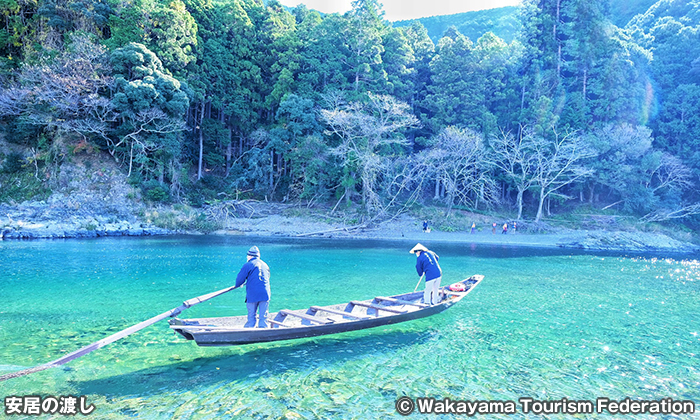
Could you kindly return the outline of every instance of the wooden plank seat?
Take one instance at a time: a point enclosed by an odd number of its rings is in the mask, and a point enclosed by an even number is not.
[[[171,328],[177,329],[192,330],[192,329],[201,330],[229,330],[234,329],[237,327],[229,326],[223,326],[201,325],[175,325]]]
[[[316,306],[311,306],[310,310],[311,309],[317,312],[320,311],[326,312],[337,315],[341,315],[352,319],[362,320],[363,319],[370,319],[370,317],[355,314],[351,314],[351,313],[339,310],[336,310],[328,308],[324,308]]]
[[[289,325],[285,324],[282,322],[277,321],[273,319],[269,319],[266,321],[273,325],[277,325],[279,327],[289,327]]]
[[[312,315],[295,313],[288,310],[282,310],[278,313],[287,316],[294,316],[302,319],[321,324],[329,324],[335,321],[325,318],[317,317]]]
[[[408,312],[389,308],[380,306],[379,305],[367,303],[359,301],[350,301],[352,305],[365,307],[377,310],[381,310],[397,314],[402,314]]]
[[[374,299],[381,301],[385,301],[397,304],[404,305],[417,306],[415,307],[425,308],[429,306],[429,305],[422,303],[411,302],[399,299],[389,297],[379,296]]]

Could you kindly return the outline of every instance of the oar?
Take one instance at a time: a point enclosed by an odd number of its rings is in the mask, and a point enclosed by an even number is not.
[[[419,281],[416,286],[414,290],[414,294],[416,292],[424,276],[425,275],[421,275],[421,278],[420,276]]]
[[[176,316],[184,310],[197,304],[208,300],[237,288],[238,287],[232,286],[224,289],[184,301],[182,305],[123,330],[91,344],[65,356],[45,364],[7,374],[0,376],[0,381],[22,376],[59,366],[85,355],[106,345],[125,337],[149,326],[163,319]]]

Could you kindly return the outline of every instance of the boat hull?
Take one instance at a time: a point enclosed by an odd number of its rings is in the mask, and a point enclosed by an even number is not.
[[[271,328],[241,328],[246,316],[219,318],[209,318],[186,320],[175,319],[170,321],[171,327],[174,331],[189,340],[193,340],[200,346],[220,346],[239,345],[306,338],[366,329],[424,318],[443,312],[458,302],[480,282],[483,276],[473,276],[462,281],[467,287],[463,293],[453,293],[446,288],[441,289],[445,298],[438,304],[431,306],[419,304],[423,292],[417,292],[360,302],[354,301],[343,308],[347,314],[343,316],[337,313],[342,311],[343,305],[337,305],[325,307],[314,307],[314,314],[323,313],[325,308],[336,313],[326,317],[307,316],[308,312],[295,311],[281,311],[270,315],[269,319],[284,319],[284,312],[289,312],[290,318],[301,317],[313,318],[331,321],[323,324],[302,320],[295,326],[281,326],[279,322],[273,324]],[[390,299],[394,302],[387,303],[382,299]],[[357,311],[364,304],[363,311]],[[376,305],[380,300],[383,306]],[[350,318],[362,317],[358,319]],[[291,313],[296,312],[300,315]]]

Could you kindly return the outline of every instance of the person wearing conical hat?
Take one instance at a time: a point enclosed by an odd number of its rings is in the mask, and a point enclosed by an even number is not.
[[[442,271],[438,262],[439,256],[419,243],[409,251],[417,256],[416,269],[419,276],[425,275],[425,286],[423,302],[430,305],[438,304],[440,299],[439,292],[439,288],[442,275]]]
[[[246,303],[248,314],[248,319],[244,327],[249,328],[255,327],[256,321],[256,311],[259,315],[258,328],[267,328],[267,319],[270,299],[271,295],[270,284],[270,271],[268,265],[260,259],[260,252],[257,246],[252,246],[247,253],[247,261],[242,267],[237,277],[235,286],[239,287],[245,283],[246,285]]]

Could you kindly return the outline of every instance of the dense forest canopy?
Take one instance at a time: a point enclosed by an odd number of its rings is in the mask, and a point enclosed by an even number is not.
[[[521,29],[521,25],[519,8],[514,6],[500,7],[502,8],[466,12],[450,15],[444,15],[392,22],[392,26],[399,27],[409,26],[416,22],[420,23],[427,29],[430,39],[437,44],[448,28],[453,26],[464,35],[473,40],[477,39],[487,32],[491,32],[508,43],[512,42],[518,35]],[[647,7],[640,11],[646,11]]]
[[[421,22],[395,26],[385,20],[378,0],[356,0],[348,13],[323,15],[302,6],[289,10],[272,0],[0,0],[0,114],[4,138],[27,151],[3,156],[3,172],[10,174],[28,170],[49,186],[67,155],[100,151],[111,154],[151,201],[183,201],[195,206],[224,197],[248,196],[282,201],[356,206],[367,216],[386,214],[419,202],[474,209],[499,208],[539,220],[556,208],[613,208],[651,220],[664,220],[697,214],[700,146],[700,1],[660,0],[628,22],[619,22],[621,11],[647,4],[600,0],[525,0],[517,12],[518,33],[505,40],[491,32],[462,34],[458,25],[448,27],[435,43]]]

